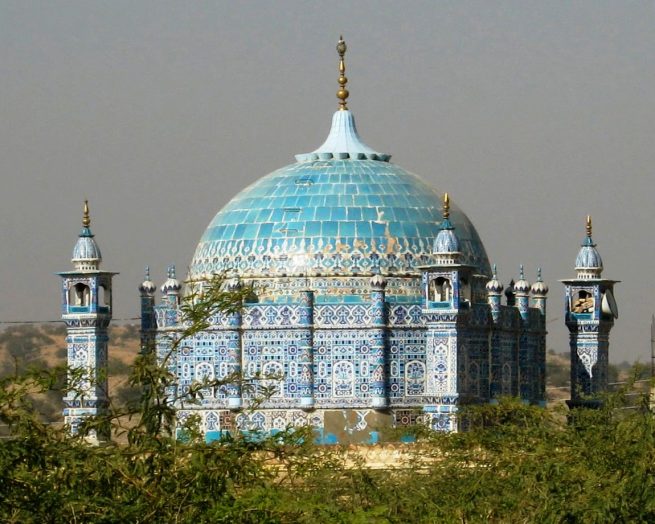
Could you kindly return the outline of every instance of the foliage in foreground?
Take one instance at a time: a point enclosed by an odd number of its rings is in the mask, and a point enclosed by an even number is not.
[[[40,371],[0,382],[0,419],[11,425],[13,437],[0,443],[0,519],[4,522],[363,522],[395,523],[416,522],[655,522],[655,425],[648,409],[620,410],[620,396],[610,399],[603,410],[578,411],[574,420],[567,422],[563,417],[507,399],[499,404],[472,408],[464,414],[471,431],[452,435],[425,433],[416,444],[394,446],[406,452],[406,461],[393,470],[372,470],[361,464],[345,463],[343,449],[313,446],[310,432],[300,429],[264,439],[237,438],[207,445],[190,432],[187,443],[141,426],[138,437],[122,445],[89,446],[81,437],[68,437],[64,431],[41,424],[26,400],[27,392],[54,386],[53,375]]]
[[[140,400],[124,407],[111,405],[107,416],[89,422],[83,430],[99,430],[111,425],[118,442],[92,447],[82,436],[72,437],[63,429],[44,424],[35,410],[34,395],[59,388],[66,374],[75,383],[71,370],[33,370],[0,380],[0,423],[9,425],[10,437],[0,441],[0,521],[18,523],[121,522],[340,523],[528,522],[655,522],[655,424],[644,397],[637,409],[625,409],[625,394],[619,393],[607,399],[602,410],[578,410],[573,418],[506,399],[496,405],[473,406],[461,411],[462,422],[469,430],[458,434],[435,434],[416,428],[416,444],[394,444],[390,452],[404,451],[392,469],[375,470],[353,457],[352,450],[313,445],[311,428],[294,428],[273,437],[240,436],[206,445],[190,419],[182,439],[176,439],[175,412],[171,397],[174,377],[166,361],[157,363],[153,351],[143,351],[132,373],[132,382],[142,393]],[[184,308],[187,325],[177,342],[206,327],[207,320],[218,311],[236,311],[249,290],[225,291],[219,278],[200,296],[193,293]],[[226,387],[225,381],[215,380],[196,384],[183,400],[192,403],[206,387]]]

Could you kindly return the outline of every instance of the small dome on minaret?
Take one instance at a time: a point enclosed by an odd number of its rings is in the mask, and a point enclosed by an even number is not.
[[[544,296],[548,294],[549,289],[547,285],[543,282],[542,277],[542,273],[541,268],[537,268],[537,280],[532,286],[531,291],[533,295],[538,296]]]
[[[448,193],[444,193],[441,229],[435,239],[433,246],[433,254],[437,255],[438,263],[456,263],[461,253],[460,248],[460,243],[454,227],[449,219],[450,215],[450,199]]]
[[[502,283],[498,280],[497,275],[497,268],[495,263],[493,269],[492,279],[487,282],[486,288],[489,293],[498,294],[502,294],[504,287]]]
[[[150,271],[148,266],[146,266],[145,271],[145,277],[143,282],[139,285],[139,290],[142,294],[146,294],[151,295],[155,293],[157,288],[155,283],[150,279]]]
[[[84,204],[82,224],[82,228],[77,241],[74,247],[71,261],[77,271],[93,271],[98,270],[102,259],[101,253],[99,248],[90,229],[90,216],[88,202],[86,199]]]
[[[167,271],[168,277],[167,279],[161,287],[161,291],[163,295],[172,294],[176,294],[180,291],[182,286],[176,278],[176,270],[174,265],[169,266]]]
[[[531,288],[530,283],[525,279],[524,272],[524,268],[522,264],[520,266],[520,272],[519,279],[514,285],[514,292],[517,294],[524,295],[529,293]]]
[[[589,214],[586,221],[586,236],[577,255],[575,263],[575,267],[578,279],[595,279],[600,278],[603,269],[603,265],[601,257],[592,238],[592,220]]]

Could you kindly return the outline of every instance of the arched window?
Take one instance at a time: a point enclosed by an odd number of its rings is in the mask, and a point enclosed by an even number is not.
[[[571,311],[574,313],[593,313],[594,309],[594,298],[589,292],[581,289],[573,299],[571,306]]]
[[[199,382],[212,381],[215,377],[214,369],[213,365],[207,362],[203,362],[196,365],[195,373],[196,373],[195,379]],[[208,397],[213,397],[215,392],[215,387],[210,387],[202,388],[202,394],[205,398]]]
[[[429,300],[432,302],[446,302],[450,300],[452,295],[452,286],[449,279],[443,277],[439,277],[430,281],[429,292]]]
[[[99,297],[98,298],[98,304],[101,306],[109,307],[111,302],[111,293],[102,283],[98,288]]]
[[[277,361],[270,361],[265,363],[262,369],[263,380],[263,384],[267,389],[267,394],[272,398],[279,398],[283,396],[284,374],[284,368],[282,363]]]
[[[347,361],[338,361],[333,366],[333,393],[335,397],[349,397],[354,395],[354,367],[352,363]]]
[[[406,364],[405,369],[405,387],[407,395],[422,395],[425,391],[425,383],[426,375],[425,366],[422,362],[416,361],[411,361]]]
[[[70,289],[69,296],[69,305],[73,306],[84,307],[88,307],[90,304],[90,290],[89,286],[83,283],[77,283]]]

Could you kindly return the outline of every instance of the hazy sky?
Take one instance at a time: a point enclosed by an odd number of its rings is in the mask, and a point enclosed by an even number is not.
[[[548,348],[568,350],[568,335],[562,319],[563,291],[558,279],[571,277],[587,213],[594,218],[594,237],[605,264],[604,277],[622,280],[615,292],[621,315],[611,334],[611,359],[649,359],[650,319],[655,309],[655,212],[653,207],[655,152],[655,3],[651,1],[527,2],[215,2],[57,1],[37,2],[1,0],[0,5],[0,163],[3,184],[0,193],[0,321],[57,319],[59,315],[59,279],[52,273],[70,268],[70,254],[80,227],[82,200],[90,198],[93,231],[104,255],[103,268],[120,272],[114,283],[115,317],[136,317],[139,305],[137,287],[148,263],[158,285],[164,281],[166,265],[175,263],[183,275],[201,235],[216,212],[240,189],[269,172],[294,161],[293,154],[314,150],[325,138],[336,103],[336,42],[341,33],[346,38],[350,101],[362,137],[371,147],[394,154],[392,160],[450,195],[474,223],[505,284],[524,263],[531,282],[539,265],[550,288]]]

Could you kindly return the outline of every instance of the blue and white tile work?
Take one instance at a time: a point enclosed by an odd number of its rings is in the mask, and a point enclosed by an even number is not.
[[[576,278],[562,281],[565,286],[565,321],[570,333],[571,367],[571,396],[569,407],[584,406],[593,406],[598,404],[597,394],[607,391],[608,383],[607,375],[609,359],[609,333],[618,315],[618,310],[613,294],[615,281],[602,278],[603,263],[592,239],[592,228],[591,217],[587,216],[586,235],[575,261]]]
[[[486,251],[472,223],[451,199],[365,144],[357,132],[353,115],[347,108],[343,56],[347,46],[340,40],[339,110],[334,114],[328,139],[316,151],[296,156],[297,162],[270,173],[239,193],[213,217],[197,246],[187,276],[195,289],[219,274],[229,289],[250,285],[252,293],[238,313],[214,315],[205,330],[179,341],[184,326],[181,304],[187,291],[170,266],[158,300],[149,272],[140,287],[142,340],[145,348],[152,347],[178,379],[167,393],[178,399],[196,383],[216,379],[197,403],[177,400],[178,420],[197,415],[209,442],[228,432],[276,432],[288,427],[311,426],[319,443],[378,442],[385,427],[421,423],[439,431],[458,431],[456,414],[462,404],[492,402],[507,394],[537,405],[545,404],[546,298],[548,290],[539,273],[532,287],[521,269],[519,280],[504,287],[490,267]],[[591,237],[591,222],[576,263],[577,279],[566,281],[566,321],[571,333],[573,404],[606,387],[608,335],[617,311],[612,294],[614,282],[601,279],[602,263]],[[62,313],[69,329],[69,365],[106,373],[106,329],[111,317],[111,273],[99,271],[100,253],[90,232],[87,212],[73,258],[74,272],[63,273]],[[66,420],[72,427],[106,403],[106,390],[101,387],[67,400]]]
[[[545,359],[536,354],[545,351],[545,293],[540,309],[529,305],[530,289],[520,289],[518,305],[501,304],[498,293],[485,288],[492,275],[486,252],[470,220],[447,198],[442,210],[442,195],[409,172],[389,162],[389,156],[375,153],[359,139],[341,139],[338,134],[354,130],[353,113],[338,110],[328,140],[317,152],[298,156],[298,162],[267,175],[234,197],[212,220],[200,241],[190,265],[189,278],[197,284],[219,274],[253,287],[254,295],[239,314],[212,319],[211,327],[180,344],[170,369],[178,376],[178,394],[205,377],[220,379],[239,373],[244,382],[206,390],[199,405],[179,404],[180,418],[199,414],[209,441],[225,432],[261,430],[271,432],[300,424],[315,427],[318,442],[377,442],[384,426],[421,422],[437,430],[457,430],[455,413],[462,403],[491,401],[502,395],[519,395],[527,402],[543,404]],[[154,306],[152,286],[142,285],[143,318],[155,318],[159,355],[166,355],[171,345],[167,335],[179,329],[180,286],[171,282],[170,269],[160,304]],[[270,396],[261,400],[264,385]],[[249,380],[261,387],[245,387]]]
[[[90,229],[90,217],[88,203],[85,201],[81,232],[74,247],[72,257],[73,271],[61,272],[57,274],[62,278],[61,297],[61,308],[62,318],[67,327],[67,362],[71,372],[68,385],[70,389],[64,398],[64,421],[72,434],[78,433],[79,427],[85,418],[100,415],[107,411],[108,403],[108,329],[112,316],[112,278],[116,273],[99,270],[102,259],[99,248]],[[106,440],[109,436],[92,430],[87,436],[88,441],[96,442]]]

